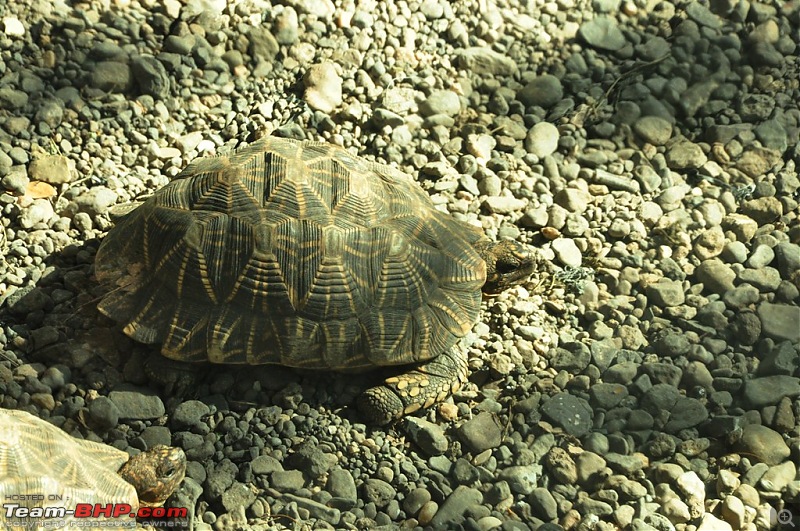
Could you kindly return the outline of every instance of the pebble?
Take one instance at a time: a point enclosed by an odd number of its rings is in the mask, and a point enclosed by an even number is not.
[[[777,340],[788,340],[796,343],[800,343],[800,329],[797,325],[800,321],[800,307],[783,304],[775,304],[767,302],[763,302],[758,307],[758,315],[761,321],[764,334]]]
[[[447,451],[449,443],[442,428],[438,425],[422,419],[410,417],[406,421],[406,430],[411,440],[427,455],[440,455]],[[464,436],[469,438],[472,435],[464,433]]]
[[[305,89],[304,98],[307,104],[313,109],[329,114],[342,104],[343,100],[343,91],[342,86],[343,80],[337,72],[333,63],[328,62],[324,62],[310,67],[303,78]]]
[[[88,409],[89,415],[92,421],[92,426],[100,432],[105,432],[117,426],[119,422],[120,415],[120,411],[115,402],[104,396],[100,396],[89,403]]]
[[[395,497],[396,491],[390,484],[380,479],[370,478],[365,481],[363,487],[363,494],[365,501],[374,503],[379,508],[383,508]]]
[[[506,55],[497,52],[487,47],[481,47],[477,46],[460,49],[457,54],[459,68],[479,74],[502,76],[509,76],[517,72],[517,65],[515,61]]]
[[[711,513],[706,513],[702,515],[702,519],[696,530],[699,531],[734,531],[730,524],[718,518]]]
[[[483,499],[483,495],[479,490],[461,485],[460,485],[446,498],[430,521],[430,526],[434,528],[452,528],[461,523],[464,519],[464,515],[476,505],[482,503]]]
[[[665,154],[666,163],[670,169],[677,170],[682,170],[700,168],[707,162],[707,158],[701,147],[697,144],[687,141],[683,141],[674,144],[668,148]]]
[[[560,80],[555,76],[548,74],[543,74],[533,79],[517,93],[517,99],[527,106],[537,106],[548,109],[560,102],[563,96],[563,88]]]
[[[90,82],[91,86],[99,91],[111,93],[122,93],[127,92],[132,82],[133,77],[130,66],[125,63],[117,61],[101,61],[95,65],[91,75]]]
[[[492,413],[486,412],[482,412],[477,415],[460,426],[458,430],[459,437],[468,450],[475,454],[477,454],[489,449],[495,448],[500,445],[502,438],[501,428],[496,418]]]
[[[625,46],[627,42],[624,35],[612,18],[604,16],[599,16],[581,24],[578,34],[586,43],[593,47],[601,50],[614,51],[620,50]]]
[[[751,455],[757,461],[770,465],[778,465],[788,458],[790,454],[789,448],[781,435],[768,427],[755,424],[751,424],[744,427],[742,431],[741,437],[736,444],[737,451]]]
[[[165,414],[165,408],[161,398],[149,389],[141,388],[137,388],[127,385],[123,385],[110,392],[108,396],[119,410],[119,418],[123,419],[138,420],[142,420],[158,418]]]
[[[338,509],[329,507],[314,500],[294,495],[290,493],[282,494],[282,498],[287,501],[296,503],[298,507],[307,510],[310,517],[322,520],[334,526],[339,525],[341,518],[341,513]]]
[[[449,116],[456,116],[461,110],[461,101],[458,95],[454,92],[447,90],[437,90],[433,92],[419,104],[420,113],[424,116],[444,115]]]
[[[581,437],[588,433],[591,428],[592,422],[592,409],[585,400],[563,392],[555,395],[543,404],[542,411],[553,423],[560,426],[568,433],[576,437]]]
[[[573,240],[568,238],[557,238],[551,242],[551,246],[554,252],[556,257],[561,264],[571,267],[580,267],[582,262],[582,253]]]
[[[136,83],[141,93],[152,96],[158,99],[164,99],[169,95],[170,89],[170,78],[162,62],[153,56],[147,55],[142,55],[133,59],[131,63],[131,71],[134,77]]]
[[[21,21],[17,18],[12,16],[7,16],[2,19],[3,27],[3,33],[11,37],[21,37],[25,35],[25,27]]]
[[[35,199],[22,210],[17,220],[20,226],[24,229],[29,229],[43,223],[47,223],[56,214],[50,201],[45,199]]]
[[[57,185],[70,182],[73,178],[69,168],[69,162],[67,158],[61,155],[44,155],[33,160],[28,168],[28,175],[31,180],[44,182]]]
[[[489,212],[496,214],[507,214],[521,210],[528,204],[525,200],[516,198],[512,196],[504,196],[491,196],[484,199],[482,204],[486,207]]]
[[[657,283],[651,284],[647,287],[647,298],[660,307],[673,307],[681,305],[685,302],[685,296],[681,282],[674,282],[666,280],[662,280]]]
[[[704,284],[707,288],[713,292],[723,294],[735,288],[733,282],[736,277],[735,272],[726,264],[716,258],[712,258],[702,262],[695,271],[698,280]]]
[[[672,125],[669,121],[657,116],[645,116],[638,119],[634,125],[634,131],[645,141],[656,146],[663,146],[668,142],[671,136],[672,129]]]
[[[749,379],[745,383],[743,389],[743,396],[749,404],[755,407],[761,407],[777,404],[782,398],[800,396],[800,378],[787,375],[774,375]]]
[[[541,159],[554,153],[558,147],[559,133],[555,125],[548,122],[539,122],[531,128],[526,137],[524,147],[527,152],[536,156]]]
[[[99,215],[107,212],[109,208],[117,202],[118,198],[116,192],[104,186],[95,186],[75,198],[75,203],[81,211],[87,213],[94,218]]]
[[[301,490],[305,483],[302,472],[298,470],[275,470],[270,477],[270,486],[278,491],[282,493],[295,493]]]

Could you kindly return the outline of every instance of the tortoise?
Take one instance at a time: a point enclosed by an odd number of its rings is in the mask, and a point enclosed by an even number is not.
[[[195,159],[171,182],[115,224],[102,242],[95,259],[96,278],[110,289],[98,305],[100,312],[122,324],[124,333],[141,343],[161,343],[161,354],[177,361],[228,364],[273,364],[317,370],[358,371],[377,367],[407,365],[406,370],[360,395],[357,405],[369,422],[383,424],[443,400],[467,379],[467,354],[454,346],[477,322],[483,293],[494,294],[526,280],[535,269],[538,255],[529,246],[513,241],[492,242],[478,228],[440,212],[413,178],[399,170],[355,156],[333,144],[266,136],[227,155]]]
[[[78,503],[99,504],[129,504],[133,516],[142,507],[156,507],[162,505],[181,483],[185,475],[186,457],[182,449],[159,445],[132,457],[126,452],[104,444],[74,438],[56,426],[25,411],[0,409],[0,497],[6,504],[14,503],[22,507],[60,507],[73,511]],[[54,522],[33,516],[25,518],[7,516],[7,504],[0,514],[0,529],[23,526],[29,528],[39,522],[48,529]],[[125,514],[120,523],[130,525],[131,517]],[[70,520],[71,516],[67,515],[58,519]]]

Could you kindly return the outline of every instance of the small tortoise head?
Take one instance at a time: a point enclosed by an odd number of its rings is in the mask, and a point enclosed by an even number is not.
[[[148,507],[161,506],[178,487],[184,478],[186,469],[186,457],[182,449],[160,445],[134,456],[120,468],[119,474],[136,489],[141,506]]]
[[[487,294],[497,294],[526,280],[534,271],[539,261],[536,252],[529,247],[516,241],[504,240],[496,242],[483,241],[476,245],[476,250],[486,263],[487,273],[486,283],[481,290]]]

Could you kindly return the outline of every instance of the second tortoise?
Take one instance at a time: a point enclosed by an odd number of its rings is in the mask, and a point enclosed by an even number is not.
[[[358,405],[369,421],[382,424],[442,400],[459,388],[467,379],[467,356],[455,344],[478,320],[482,293],[497,293],[526,280],[538,263],[533,249],[513,241],[492,242],[479,230],[436,209],[427,195],[408,174],[352,155],[343,148],[324,143],[265,137],[228,155],[195,160],[178,177],[121,220],[108,234],[97,253],[96,275],[110,290],[99,304],[100,312],[122,323],[125,334],[142,343],[160,343],[162,355],[175,360],[229,364],[275,364],[308,369],[354,371],[386,366],[410,366],[361,396]]]

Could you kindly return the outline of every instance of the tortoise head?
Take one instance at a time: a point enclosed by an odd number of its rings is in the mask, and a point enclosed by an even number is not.
[[[161,506],[178,487],[183,480],[185,475],[187,461],[183,449],[159,445],[132,457],[119,470],[119,474],[136,489],[140,505],[146,507]]]
[[[530,247],[515,241],[506,240],[496,242],[484,241],[476,244],[476,250],[486,263],[487,275],[482,291],[487,294],[497,294],[509,288],[525,281],[533,272],[539,260],[536,252]]]

